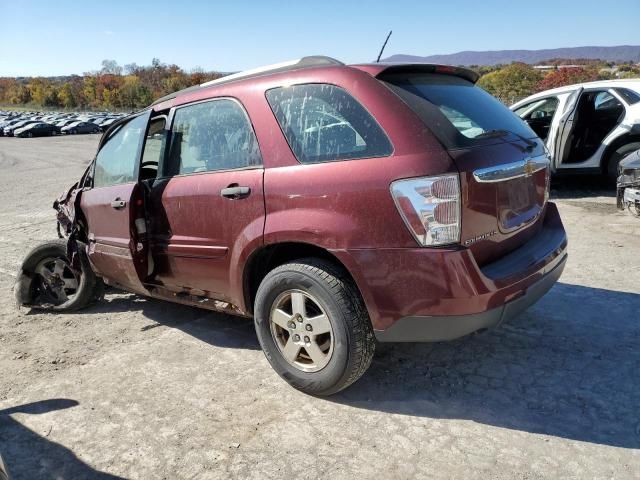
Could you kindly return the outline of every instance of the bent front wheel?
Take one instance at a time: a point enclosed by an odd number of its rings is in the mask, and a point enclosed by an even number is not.
[[[35,308],[63,311],[69,311],[81,309],[93,301],[96,297],[99,288],[100,280],[96,278],[83,252],[79,252],[81,268],[80,272],[72,267],[67,257],[66,246],[66,240],[58,240],[45,243],[36,247],[27,254],[20,269],[14,290],[18,305]]]

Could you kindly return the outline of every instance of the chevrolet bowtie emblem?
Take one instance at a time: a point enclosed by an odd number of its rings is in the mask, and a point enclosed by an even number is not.
[[[524,164],[524,168],[523,166],[525,176],[530,176],[535,172],[536,168],[536,164],[533,160],[529,160]]]

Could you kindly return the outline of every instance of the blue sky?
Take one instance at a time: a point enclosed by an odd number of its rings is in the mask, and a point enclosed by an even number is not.
[[[639,45],[640,0],[592,1],[537,0],[533,1],[426,1],[350,1],[318,0],[309,3],[301,0],[283,1],[97,0],[0,0],[0,75],[63,75],[99,69],[102,59],[113,59],[122,65],[134,62],[146,66],[154,56],[166,63],[175,63],[188,70],[197,66],[207,70],[234,71],[313,54],[325,54],[349,63],[374,60],[389,28],[394,31],[384,55],[399,53],[422,55],[457,52],[463,50],[532,49],[593,45]]]

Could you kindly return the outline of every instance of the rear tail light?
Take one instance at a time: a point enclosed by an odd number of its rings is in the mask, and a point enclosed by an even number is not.
[[[391,185],[391,192],[397,208],[405,223],[416,239],[423,246],[435,246],[460,243],[461,217],[460,211],[461,201],[459,177],[456,173],[432,177],[426,177],[395,181]]]

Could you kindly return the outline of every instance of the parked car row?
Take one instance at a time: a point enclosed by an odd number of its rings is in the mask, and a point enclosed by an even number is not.
[[[111,124],[126,115],[122,113],[103,112],[99,113],[56,113],[0,111],[0,136],[27,137],[35,137],[50,136],[62,134],[83,134],[104,132]]]

